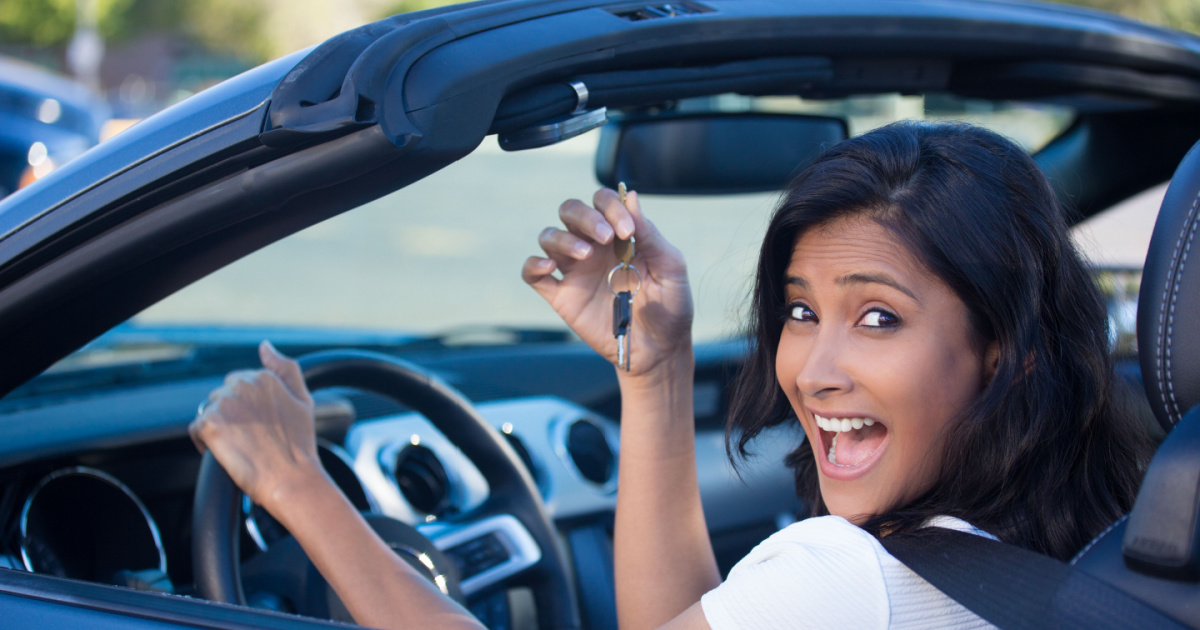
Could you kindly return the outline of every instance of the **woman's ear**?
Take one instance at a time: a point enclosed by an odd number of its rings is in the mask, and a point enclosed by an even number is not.
[[[998,341],[994,340],[987,345],[984,355],[985,382],[989,384],[997,372],[1000,353]]]

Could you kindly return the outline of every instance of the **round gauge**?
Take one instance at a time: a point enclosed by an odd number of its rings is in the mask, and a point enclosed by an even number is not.
[[[118,574],[129,571],[157,570],[166,574],[166,559],[157,527],[142,503],[128,488],[106,473],[85,467],[75,467],[54,472],[41,480],[27,498],[22,512],[20,525],[21,535],[20,550],[25,568],[34,572],[96,582],[118,584],[123,582]]]

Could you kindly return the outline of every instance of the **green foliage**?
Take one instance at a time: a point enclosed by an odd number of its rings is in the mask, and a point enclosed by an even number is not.
[[[1119,14],[1145,22],[1200,34],[1200,0],[1056,0],[1064,3],[1094,8]]]
[[[422,10],[444,6],[461,2],[463,0],[397,0],[387,5],[387,8],[380,12],[376,19],[380,19],[403,13]]]
[[[265,61],[271,57],[270,45],[263,32],[267,14],[263,3],[244,0],[193,0],[187,3],[186,33],[209,50],[232,55],[243,60],[257,63]],[[151,3],[162,0],[142,0]]]
[[[0,0],[0,41],[47,46],[65,43],[70,40],[76,26],[76,0]],[[122,29],[132,0],[96,0],[98,27],[102,36],[110,37]]]
[[[231,55],[253,62],[262,62],[268,57],[262,30],[265,14],[264,3],[250,0],[96,0],[98,31],[107,42],[119,42],[148,33],[158,33],[182,38],[209,50]],[[0,0],[0,42],[26,44],[43,47],[63,47],[70,41],[76,27],[76,0]]]

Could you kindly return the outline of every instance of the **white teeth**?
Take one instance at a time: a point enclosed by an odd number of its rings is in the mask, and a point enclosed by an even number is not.
[[[850,468],[853,466],[839,464],[836,457],[836,443],[838,435],[836,432],[831,442],[829,452],[827,456],[828,461],[835,466]]]
[[[837,433],[860,429],[866,426],[873,426],[875,423],[875,419],[858,417],[850,418],[827,418],[814,414],[815,421],[818,427],[823,430]]]

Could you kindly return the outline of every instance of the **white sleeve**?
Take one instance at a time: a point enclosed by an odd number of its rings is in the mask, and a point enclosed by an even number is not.
[[[889,622],[890,608],[879,558],[870,535],[839,517],[819,517],[796,523],[768,538],[736,565],[724,583],[701,598],[702,611],[712,630],[731,630],[737,628],[886,628]]]

